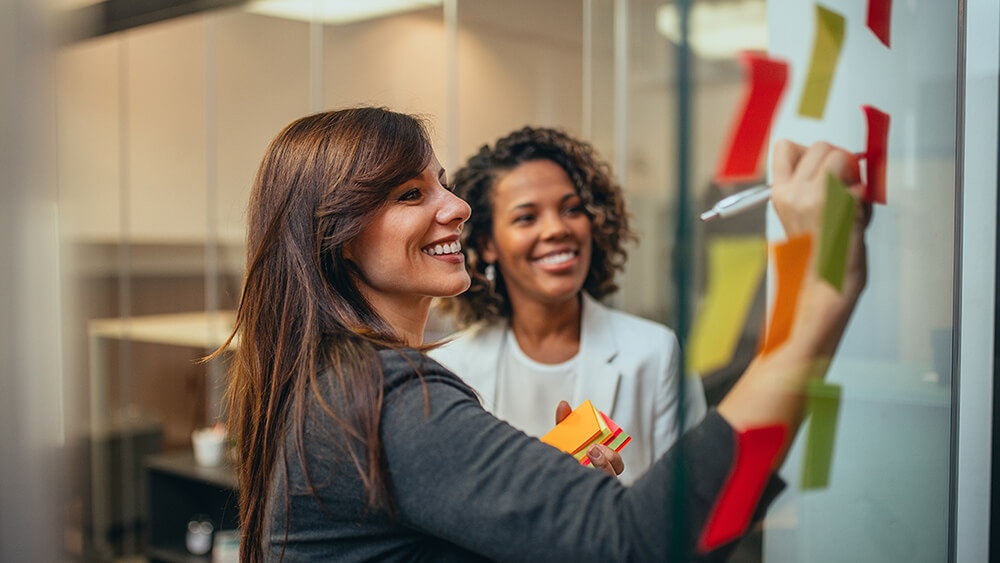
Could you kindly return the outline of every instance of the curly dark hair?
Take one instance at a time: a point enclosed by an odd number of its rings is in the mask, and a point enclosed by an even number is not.
[[[558,129],[526,126],[496,141],[493,147],[485,144],[454,176],[455,193],[468,202],[474,212],[464,228],[462,245],[472,283],[465,293],[442,302],[441,309],[454,317],[460,328],[481,320],[491,321],[512,316],[512,311],[504,282],[498,271],[492,291],[484,273],[486,264],[480,258],[482,250],[493,233],[493,188],[503,176],[525,162],[545,159],[554,162],[565,170],[581,198],[591,222],[593,247],[591,264],[583,288],[595,298],[600,299],[618,290],[614,278],[616,272],[623,270],[628,255],[623,245],[637,239],[629,225],[622,188],[614,179],[609,164],[600,158],[591,144],[573,137]]]

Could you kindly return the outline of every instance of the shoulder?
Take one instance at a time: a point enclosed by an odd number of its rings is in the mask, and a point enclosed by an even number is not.
[[[438,383],[453,387],[475,398],[475,394],[470,387],[450,370],[433,358],[414,349],[405,348],[403,349],[385,349],[378,352],[384,375],[385,386],[388,393],[406,387],[409,383],[416,382],[425,384],[432,383]]]
[[[503,323],[489,323],[481,321],[455,333],[443,340],[441,345],[429,351],[427,355],[456,370],[461,369],[456,367],[472,361],[498,348],[502,338],[504,327]]]
[[[668,353],[678,347],[678,340],[673,330],[661,323],[610,307],[585,294],[585,315],[590,318],[584,324],[590,330],[596,331],[603,330],[608,331],[618,343],[619,347],[628,349],[655,346]]]

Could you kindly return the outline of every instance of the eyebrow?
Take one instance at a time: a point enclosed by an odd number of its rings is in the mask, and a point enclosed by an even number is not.
[[[508,212],[514,212],[520,209],[527,208],[533,208],[538,206],[537,202],[531,201],[532,202],[527,202],[516,205],[508,209]],[[582,196],[574,191],[563,196],[559,201],[560,204],[564,204],[568,200],[577,197],[582,199]]]

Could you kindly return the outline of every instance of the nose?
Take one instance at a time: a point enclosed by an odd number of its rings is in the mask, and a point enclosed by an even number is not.
[[[471,208],[468,203],[451,192],[442,188],[443,198],[436,216],[438,221],[443,224],[449,224],[456,221],[460,224],[464,224],[471,216]]]
[[[543,224],[542,237],[543,240],[557,240],[565,237],[571,232],[563,217],[559,214],[547,214]]]

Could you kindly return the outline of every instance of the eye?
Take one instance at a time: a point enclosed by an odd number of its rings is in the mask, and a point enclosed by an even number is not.
[[[406,191],[398,197],[398,201],[409,202],[418,201],[422,199],[423,195],[420,189],[416,188],[412,188]]]
[[[513,218],[512,223],[517,224],[530,224],[535,218],[535,214],[524,214],[518,215]]]

